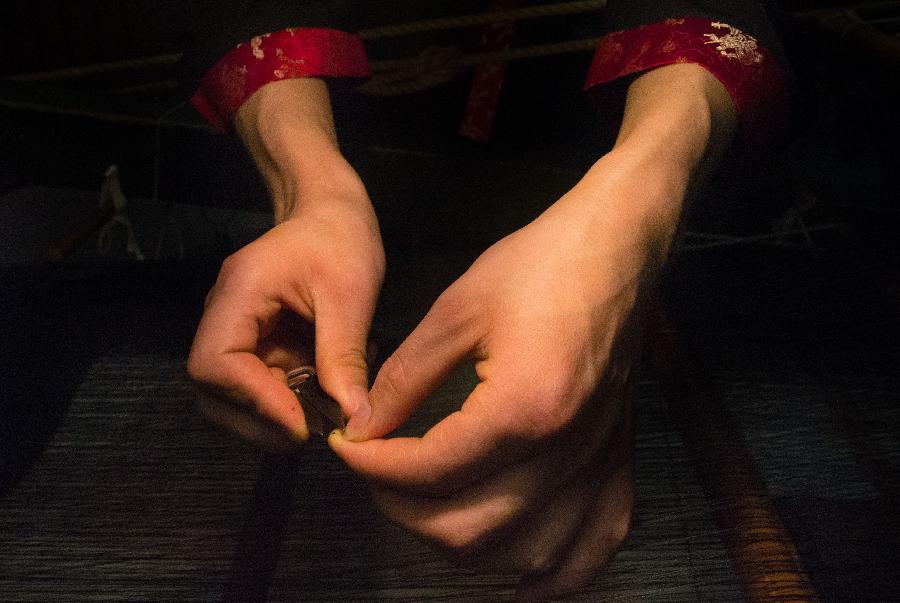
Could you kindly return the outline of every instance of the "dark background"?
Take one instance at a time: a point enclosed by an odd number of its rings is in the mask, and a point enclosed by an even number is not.
[[[188,2],[73,2],[36,0],[0,6],[0,404],[0,599],[217,599],[251,585],[278,599],[494,599],[509,595],[510,580],[459,572],[379,521],[360,488],[323,449],[310,449],[295,471],[268,473],[254,451],[205,427],[195,416],[183,365],[203,299],[222,258],[264,231],[270,222],[265,191],[238,141],[211,131],[184,101],[174,60],[82,77],[46,76],[52,70],[180,53],[188,38]],[[888,1],[857,7],[860,20],[845,15],[846,2],[793,2],[798,19],[789,37],[797,86],[793,129],[785,143],[750,165],[729,162],[689,214],[684,240],[661,284],[660,298],[693,360],[692,379],[717,392],[706,405],[731,417],[729,454],[741,449],[785,526],[818,595],[827,601],[900,599],[896,570],[900,552],[900,348],[898,344],[900,101],[900,6]],[[532,218],[567,189],[610,144],[614,110],[580,92],[590,53],[513,63],[504,86],[495,134],[488,145],[475,144],[456,135],[469,85],[465,74],[438,89],[386,100],[336,90],[336,118],[344,151],[366,183],[381,220],[391,265],[374,329],[386,352],[412,327],[438,293],[486,246]],[[715,420],[694,408],[690,415],[666,389],[667,371],[650,366],[641,387],[637,521],[629,544],[583,599],[731,600],[739,597],[739,582],[726,550],[735,528],[715,513],[734,504],[708,482],[705,453],[689,443]],[[95,221],[100,177],[109,164],[119,165],[131,222],[146,259],[139,262],[125,251],[123,229],[114,229],[109,251],[98,250],[97,232],[89,233],[62,262],[48,262],[48,251]],[[524,27],[524,39],[559,39],[576,30],[571,19],[554,19],[538,35]],[[466,382],[461,377],[435,404],[458,403]],[[395,47],[374,45],[373,58],[398,52]]]

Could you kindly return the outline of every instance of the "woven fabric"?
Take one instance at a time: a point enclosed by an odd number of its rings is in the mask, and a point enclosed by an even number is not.
[[[366,77],[370,75],[366,55],[361,41],[357,36],[338,30],[322,28],[289,28],[284,30],[257,36],[228,53],[207,72],[191,101],[197,110],[213,125],[223,130],[229,128],[239,107],[262,86],[270,82],[305,77]]]
[[[758,151],[784,131],[789,113],[789,91],[783,70],[770,51],[752,36],[728,24],[704,18],[676,18],[608,34],[599,41],[584,87],[589,88],[660,66],[687,63],[700,65],[714,75],[728,89],[740,119],[741,146],[749,145]]]

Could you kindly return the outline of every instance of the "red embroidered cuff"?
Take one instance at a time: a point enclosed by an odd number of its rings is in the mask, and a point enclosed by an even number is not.
[[[316,28],[291,28],[255,37],[247,43],[240,44],[216,63],[205,75],[191,101],[195,108],[213,125],[223,130],[229,128],[238,109],[255,92],[264,85],[273,81],[303,77],[369,77],[370,73],[362,41],[358,36],[334,29]]]
[[[740,120],[739,143],[756,149],[778,137],[786,127],[789,110],[789,97],[787,81],[784,71],[766,48],[758,44],[755,38],[727,24],[702,18],[676,18],[606,35],[598,44],[585,84],[587,88],[656,67],[677,63],[693,63],[702,66],[722,82],[734,101]]]

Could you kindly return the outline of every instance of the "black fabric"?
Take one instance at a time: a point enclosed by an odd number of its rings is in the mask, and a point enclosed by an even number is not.
[[[186,53],[182,65],[182,82],[186,92],[191,95],[196,89],[204,74],[223,56],[237,45],[257,35],[281,30],[290,27],[320,27],[354,31],[358,26],[360,11],[352,0],[202,0],[196,3],[192,17],[192,31],[193,43]]]
[[[398,0],[371,2],[344,0],[231,0],[220,1],[202,0],[196,4],[193,20],[194,44],[186,54],[183,66],[183,82],[188,93],[193,93],[206,71],[220,58],[238,44],[258,35],[291,27],[328,27],[352,32],[362,27],[479,10],[487,7],[487,2],[447,2],[442,0],[426,3]],[[725,22],[755,37],[783,61],[778,28],[772,24],[784,21],[774,0],[609,0],[604,23],[606,32],[627,29],[673,17],[699,16]],[[583,18],[596,20],[594,14]],[[530,4],[548,3],[544,0]]]

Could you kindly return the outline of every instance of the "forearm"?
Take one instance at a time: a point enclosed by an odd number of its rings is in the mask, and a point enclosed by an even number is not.
[[[327,86],[323,80],[316,78],[300,78],[267,84],[251,96],[242,106],[235,117],[235,128],[247,147],[271,192],[276,220],[280,222],[296,214],[305,204],[334,199],[364,196],[363,186],[355,172],[343,157],[338,145]]]
[[[576,187],[577,198],[601,201],[587,209],[600,220],[598,228],[604,231],[614,230],[635,240],[658,265],[665,260],[675,234],[686,199],[718,165],[733,138],[737,121],[735,110],[727,91],[716,79],[701,67],[689,64],[677,64],[652,70],[637,78],[629,88],[623,120],[614,148],[594,165]]]
[[[554,224],[555,238],[546,244],[558,246],[563,239],[569,242],[573,261],[588,268],[584,285],[592,288],[590,272],[599,272],[608,286],[608,275],[603,276],[604,267],[614,264],[621,279],[650,282],[668,257],[687,196],[718,163],[729,144],[735,130],[736,116],[729,97],[718,81],[699,67],[679,64],[652,70],[639,78],[630,86],[622,128],[613,149],[598,160],[572,189],[542,215],[540,222]]]
[[[688,187],[694,181],[703,179],[715,169],[731,142],[736,128],[737,116],[730,96],[721,83],[702,67],[692,64],[675,64],[651,70],[638,78],[629,87],[623,120],[614,148],[615,153],[648,163],[648,167],[664,170],[676,183]]]

